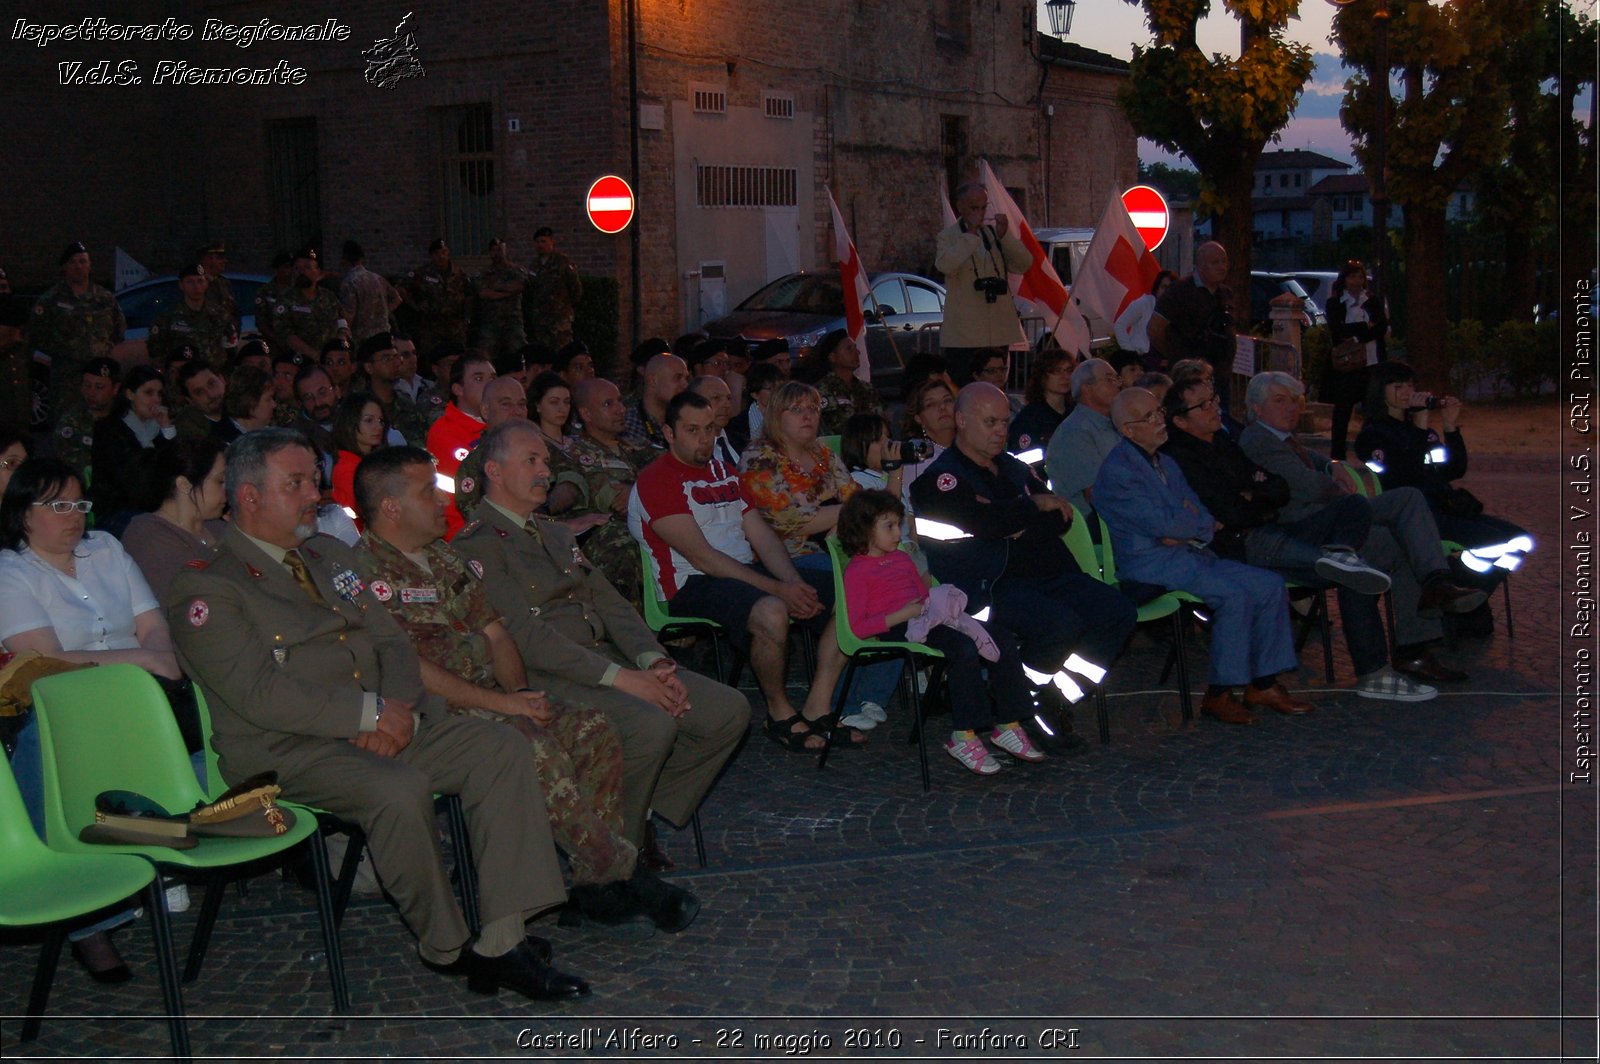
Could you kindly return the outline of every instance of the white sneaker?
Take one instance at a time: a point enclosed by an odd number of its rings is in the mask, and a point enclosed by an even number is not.
[[[862,701],[857,712],[878,723],[887,722],[888,716],[883,706],[871,701]]]
[[[1314,564],[1315,571],[1321,578],[1350,589],[1360,594],[1371,595],[1381,594],[1389,590],[1391,585],[1390,577],[1382,571],[1373,567],[1358,555],[1348,550],[1334,550],[1323,554]]]
[[[863,731],[867,731],[876,727],[879,722],[867,713],[865,704],[856,712],[840,719],[840,723],[847,728],[853,728]]]
[[[1029,762],[1039,762],[1046,759],[1046,755],[1035,747],[1026,733],[1020,726],[995,728],[989,735],[989,741],[998,748],[1021,760]]]
[[[1384,668],[1360,680],[1354,691],[1360,697],[1368,699],[1403,702],[1422,702],[1432,700],[1438,696],[1437,688],[1413,681],[1386,665]]]
[[[1001,766],[994,760],[981,740],[974,738],[957,741],[953,739],[944,744],[946,751],[970,771],[983,776],[993,775],[1001,770]]]

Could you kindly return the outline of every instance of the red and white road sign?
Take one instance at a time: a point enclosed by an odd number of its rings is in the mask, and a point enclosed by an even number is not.
[[[588,218],[597,229],[606,234],[616,234],[625,229],[633,218],[636,206],[633,191],[623,178],[611,174],[599,178],[590,186],[585,198],[585,207]]]
[[[1137,185],[1125,191],[1121,197],[1124,206],[1150,251],[1154,251],[1163,241],[1168,232],[1170,220],[1168,205],[1159,191],[1147,185]]]

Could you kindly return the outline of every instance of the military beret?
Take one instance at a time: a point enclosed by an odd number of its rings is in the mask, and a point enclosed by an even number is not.
[[[183,266],[179,271],[178,275],[180,280],[195,276],[206,276],[203,267],[197,263],[191,263]]]
[[[326,342],[323,346],[320,353],[324,355],[333,351],[343,351],[348,352],[352,349],[349,340],[339,337],[334,337]]]
[[[271,346],[262,338],[252,338],[242,343],[237,350],[235,356],[236,361],[241,361],[245,358],[260,355],[271,357],[272,351]]]
[[[114,359],[104,356],[99,356],[90,359],[83,365],[82,374],[96,376],[115,381],[121,376],[121,365]]]
[[[359,361],[365,364],[381,352],[396,347],[392,334],[388,332],[381,332],[372,335],[362,342],[359,351]]]
[[[63,265],[77,254],[88,254],[88,248],[80,241],[74,241],[63,250],[58,261],[58,265]]]
[[[276,269],[286,265],[290,265],[293,261],[293,257],[289,253],[282,251],[277,251],[271,259],[271,268]]]
[[[208,243],[201,251],[201,256],[211,254],[226,256],[228,254],[225,241],[219,240]]]
[[[427,250],[430,255],[439,250],[447,247],[445,240],[442,238],[437,238],[429,243]]]

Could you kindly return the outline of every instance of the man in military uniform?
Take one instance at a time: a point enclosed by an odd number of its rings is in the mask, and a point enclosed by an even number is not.
[[[740,692],[676,666],[639,616],[582,554],[571,532],[560,523],[534,516],[548,493],[547,447],[537,427],[528,421],[510,421],[497,426],[482,442],[487,492],[477,518],[455,541],[457,550],[481,573],[491,604],[506,621],[532,677],[554,700],[591,703],[605,712],[619,733],[624,753],[625,836],[637,847],[643,843],[647,815],[651,809],[679,827],[687,824],[747,728],[750,707]]]
[[[408,273],[401,289],[405,301],[416,314],[416,346],[431,360],[437,347],[446,344],[465,346],[468,339],[468,321],[472,303],[472,284],[466,273],[452,262],[449,248],[442,239],[436,239],[428,247],[429,262]]]
[[[350,328],[352,341],[358,347],[371,336],[391,332],[391,314],[400,302],[400,295],[383,276],[366,269],[364,262],[364,250],[358,242],[350,240],[343,245],[342,256],[346,272],[339,285],[339,294],[343,310],[342,315]]]
[[[528,418],[528,409],[525,392],[516,377],[496,377],[485,386],[482,393],[481,406],[485,431],[508,420]],[[475,440],[469,453],[460,463],[455,475],[455,506],[462,518],[470,522],[476,508],[482,499],[484,485],[482,455]]]
[[[59,259],[62,280],[45,291],[34,304],[28,328],[28,344],[32,350],[41,351],[50,358],[50,411],[57,416],[65,411],[79,385],[83,366],[91,358],[111,355],[112,349],[125,338],[126,319],[111,293],[90,281],[91,258],[85,246],[79,241],[66,247]]]
[[[0,424],[7,424],[26,432],[35,420],[31,382],[32,352],[23,339],[29,316],[28,303],[22,298],[7,292],[0,294]]]
[[[402,360],[391,333],[381,332],[368,337],[361,345],[358,357],[363,380],[362,389],[374,397],[382,408],[390,427],[396,431],[412,446],[421,447],[426,442],[427,427],[411,399],[395,386]]]
[[[1076,703],[1090,686],[1100,683],[1136,626],[1136,609],[1123,593],[1080,570],[1062,538],[1074,514],[1069,503],[1050,492],[1028,466],[1005,452],[1011,410],[1004,392],[990,384],[977,381],[964,387],[958,397],[955,440],[910,486],[916,529],[934,577],[965,592],[971,610],[992,609],[989,621],[1017,639],[1026,672],[1040,695]],[[1036,731],[1035,740],[1059,752],[1076,752],[1088,744],[1060,728]]]
[[[645,366],[640,394],[637,400],[626,406],[624,435],[663,451],[668,446],[662,430],[667,404],[677,395],[687,389],[689,381],[687,366],[683,359],[671,354],[659,354],[650,358]]]
[[[445,402],[439,394],[434,382],[420,376],[418,348],[415,341],[399,334],[394,334],[393,338],[396,349],[400,355],[400,367],[395,383],[397,390],[411,399],[423,422],[425,430],[444,413]]]
[[[276,300],[272,308],[274,340],[287,344],[304,357],[311,360],[318,359],[325,344],[336,336],[342,312],[338,297],[321,283],[325,277],[318,265],[318,254],[315,248],[306,247],[294,258],[294,276],[292,289]]]
[[[826,356],[828,371],[816,384],[821,397],[820,434],[825,435],[840,435],[846,422],[855,413],[881,413],[881,404],[878,395],[871,385],[856,375],[863,354],[847,333],[841,335]]]
[[[488,993],[504,985],[534,999],[569,998],[588,992],[585,982],[549,967],[545,944],[525,940],[523,921],[566,900],[534,765],[503,725],[448,713],[443,700],[426,692],[414,648],[357,575],[358,559],[341,542],[314,533],[319,493],[313,452],[305,439],[292,431],[268,429],[241,438],[230,452],[228,492],[232,521],[215,560],[180,571],[167,596],[168,619],[184,671],[201,686],[211,711],[222,775],[230,784],[272,770],[287,798],[329,810],[362,826],[378,872],[418,941],[422,960],[436,970],[467,975],[472,989]],[[472,833],[479,878],[482,930],[475,943],[454,900],[439,845],[433,802],[435,791],[460,795]]]
[[[658,456],[656,449],[621,436],[626,409],[615,384],[604,378],[592,377],[581,380],[574,391],[574,403],[583,423],[582,433],[572,439],[568,452],[578,467],[577,473],[563,473],[556,482],[576,485],[580,496],[566,516],[605,515],[607,521],[593,530],[584,541],[584,553],[632,605],[639,607],[642,591],[639,548],[627,529],[628,496],[639,471]]]
[[[288,348],[287,339],[279,336],[275,328],[277,305],[290,295],[294,288],[293,258],[285,252],[277,252],[270,263],[273,271],[272,278],[258,289],[254,298],[256,330],[275,344]]]
[[[213,369],[223,372],[227,362],[228,349],[238,340],[234,324],[221,307],[206,298],[209,282],[202,266],[195,262],[180,269],[178,284],[182,297],[162,312],[150,326],[147,343],[150,358],[158,364],[167,361],[173,347],[185,344],[193,346]]]
[[[351,343],[347,338],[336,334],[327,340],[322,346],[320,354],[320,363],[328,375],[340,402],[352,392],[352,382],[356,375],[357,367]]]
[[[577,269],[569,258],[557,250],[553,229],[545,225],[535,232],[536,257],[527,271],[528,279],[523,298],[523,306],[529,339],[558,350],[573,340],[573,323],[577,305],[582,295],[581,279]]]
[[[205,246],[197,257],[209,282],[206,291],[206,299],[208,303],[219,308],[230,322],[234,333],[238,333],[241,319],[236,297],[225,274],[229,262],[225,242],[213,241]]]
[[[436,487],[431,456],[415,447],[382,448],[364,459],[355,481],[356,504],[367,527],[357,551],[370,589],[392,614],[420,654],[424,687],[449,703],[450,711],[499,721],[519,731],[529,742],[557,845],[569,856],[573,877],[572,897],[580,912],[610,924],[645,912],[666,931],[683,931],[700,907],[690,893],[659,881],[646,870],[636,875],[638,850],[622,836],[622,751],[604,714],[592,708],[554,703],[529,687],[525,667],[512,638],[464,561],[442,540],[448,498]]]
[[[121,366],[110,357],[96,357],[84,365],[78,397],[56,421],[54,447],[56,456],[80,471],[88,471],[92,458],[95,423],[110,414],[116,399]]]
[[[273,419],[273,426],[283,428],[293,427],[299,412],[299,404],[295,389],[295,381],[306,360],[287,346],[269,345],[274,385],[274,397],[276,402]]]
[[[476,322],[477,344],[494,356],[517,351],[527,342],[522,317],[522,298],[527,278],[527,270],[511,261],[507,244],[497,237],[489,244],[490,266],[475,279],[477,301]]]

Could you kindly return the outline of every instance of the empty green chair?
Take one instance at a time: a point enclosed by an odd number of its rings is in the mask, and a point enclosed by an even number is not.
[[[201,838],[193,849],[180,850],[156,845],[104,845],[81,842],[78,831],[95,820],[95,796],[105,790],[130,790],[173,812],[186,812],[208,800],[197,782],[168,701],[151,675],[134,665],[115,664],[56,675],[36,682],[33,692],[43,755],[46,831],[50,848],[69,853],[123,853],[141,856],[162,871],[200,877],[207,887],[184,974],[185,982],[197,977],[228,879],[237,878],[265,859],[286,857],[291,849],[306,844],[317,881],[317,905],[336,1010],[349,1008],[325,853],[314,813],[305,807],[280,803],[295,814],[295,823],[284,835],[262,838]]]

